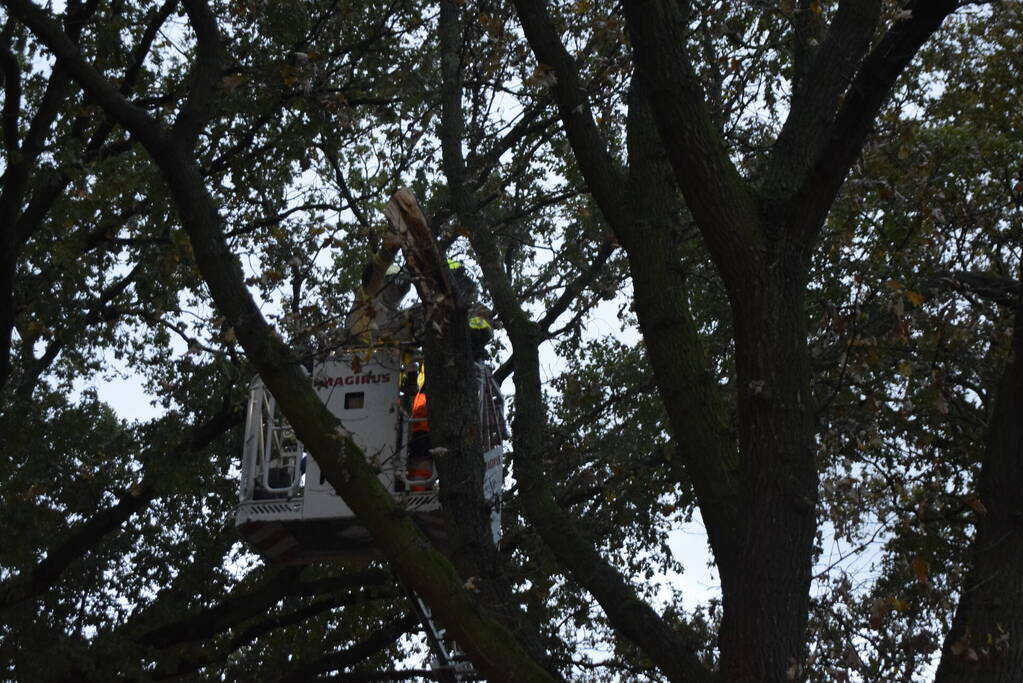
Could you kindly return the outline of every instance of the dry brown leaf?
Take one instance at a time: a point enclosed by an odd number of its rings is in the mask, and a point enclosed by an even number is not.
[[[970,496],[964,501],[976,514],[985,515],[989,512],[986,507],[978,497],[974,496]]]
[[[917,557],[912,560],[912,568],[918,580],[925,585],[929,585],[929,578],[930,563],[926,560],[920,557]]]

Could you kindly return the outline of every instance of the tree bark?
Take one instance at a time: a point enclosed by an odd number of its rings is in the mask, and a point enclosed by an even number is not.
[[[478,395],[467,313],[469,302],[462,301],[452,282],[446,258],[440,253],[426,218],[410,191],[402,188],[389,202],[386,212],[393,228],[398,234],[413,281],[423,303],[425,327],[424,344],[430,429],[430,446],[436,450],[435,462],[440,478],[440,497],[450,538],[449,556],[462,576],[472,577],[482,603],[502,619],[509,628],[520,631],[523,625],[517,618],[511,588],[502,569],[502,560],[496,549],[491,531],[489,511],[483,498],[483,452]],[[538,659],[543,653],[537,649],[533,654]]]
[[[642,115],[630,105],[630,170],[619,167],[594,122],[575,64],[562,43],[543,4],[534,0],[515,0],[526,35],[538,60],[554,69],[556,80],[553,89],[561,118],[583,176],[603,216],[629,256],[636,296],[637,312],[660,392],[671,421],[674,434],[685,450],[685,470],[701,500],[701,507],[714,553],[723,572],[730,572],[727,546],[734,541],[737,518],[737,454],[734,436],[728,433],[720,391],[708,373],[709,365],[688,308],[688,295],[681,275],[672,204],[677,188],[664,174],[668,169],[658,156],[661,145],[644,106]]]
[[[736,438],[721,389],[710,369],[710,363],[689,306],[689,288],[686,282],[685,261],[678,235],[681,230],[681,201],[640,81],[635,80],[630,88],[627,133],[629,153],[628,204],[633,221],[625,225],[612,225],[629,258],[637,317],[661,396],[671,423],[673,436],[679,444],[678,458],[685,471],[676,475],[680,482],[686,476],[692,483],[723,583],[741,576],[736,542],[741,504],[739,485],[739,452]]]
[[[798,676],[805,653],[805,632],[808,614],[812,546],[816,525],[817,476],[805,327],[803,323],[803,279],[790,271],[786,278],[766,280],[745,305],[732,304],[735,321],[736,372],[741,490],[744,503],[737,542],[740,566],[746,575],[722,587],[724,612],[719,640],[724,681],[786,681]]]
[[[709,680],[709,673],[696,656],[691,645],[669,627],[637,594],[634,588],[597,550],[592,541],[581,532],[573,516],[558,504],[546,482],[543,464],[547,421],[539,375],[538,346],[542,340],[542,330],[521,307],[501,264],[503,260],[495,238],[482,224],[478,211],[479,199],[465,181],[467,174],[461,150],[464,127],[461,101],[459,5],[451,0],[442,0],[440,24],[443,81],[441,138],[451,203],[456,215],[469,229],[469,238],[475,250],[499,315],[506,326],[512,345],[516,403],[513,450],[521,500],[529,521],[558,560],[582,586],[592,593],[616,628],[639,647],[672,680]]]
[[[961,596],[951,628],[946,637],[935,683],[1008,683],[1023,680],[1023,498],[1019,495],[1023,487],[1023,388],[1023,298],[1017,298],[1013,335],[1013,357],[1002,374],[989,424],[978,490],[979,499],[986,510],[978,516],[973,544],[971,569],[961,590]]]
[[[519,481],[520,498],[529,520],[553,554],[579,584],[592,593],[614,627],[637,645],[671,681],[710,681],[710,673],[698,659],[691,644],[670,628],[636,592],[626,579],[599,554],[592,541],[579,530],[573,516],[559,505],[546,482],[543,466],[546,419],[539,369],[538,345],[540,340],[537,327],[519,307],[504,278],[496,248],[489,236],[477,235],[473,241],[488,280],[492,285],[495,302],[506,325],[514,352],[514,379],[516,390],[516,408],[513,433],[514,437],[515,471]]]

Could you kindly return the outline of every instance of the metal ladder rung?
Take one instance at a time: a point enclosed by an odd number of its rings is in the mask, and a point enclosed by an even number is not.
[[[457,643],[448,636],[447,629],[438,626],[430,609],[414,591],[406,587],[405,590],[422,622],[426,633],[428,643],[434,656],[431,667],[437,674],[440,680],[450,683],[457,683],[470,680],[481,680],[480,676],[475,670],[468,656],[458,648]]]

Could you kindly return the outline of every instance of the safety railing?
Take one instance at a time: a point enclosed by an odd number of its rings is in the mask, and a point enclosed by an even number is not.
[[[247,412],[242,470],[241,500],[287,497],[295,496],[300,489],[302,477],[302,464],[306,454],[304,447],[279,410],[274,398],[258,377],[252,382]]]
[[[492,375],[490,368],[486,364],[478,362],[476,366],[476,374],[480,416],[481,431],[484,451],[488,451],[505,440],[507,436],[504,414],[504,401],[501,393]]]

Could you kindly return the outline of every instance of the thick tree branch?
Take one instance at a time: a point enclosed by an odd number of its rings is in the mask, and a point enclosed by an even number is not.
[[[687,649],[684,642],[637,596],[633,588],[596,550],[592,542],[579,531],[571,515],[555,503],[553,493],[546,484],[540,463],[543,451],[538,447],[546,430],[539,384],[529,382],[538,373],[537,346],[541,339],[538,328],[521,308],[504,271],[500,252],[492,235],[471,218],[475,213],[471,193],[464,190],[464,164],[461,154],[462,119],[459,82],[453,64],[444,63],[445,80],[443,120],[445,163],[453,203],[462,220],[471,220],[470,237],[499,313],[508,327],[513,346],[517,402],[515,439],[516,471],[521,479],[520,496],[532,522],[559,560],[585,588],[593,592],[615,626],[636,643],[673,679],[683,675],[705,676],[707,672]],[[563,292],[558,310],[549,312],[542,324],[549,327],[599,270],[614,251],[614,244],[608,241],[604,243],[592,267]],[[609,178],[619,173],[608,156],[604,161],[596,161],[592,170]],[[561,65],[575,69],[559,42]],[[528,365],[523,383],[518,375]],[[566,95],[580,94],[569,87]]]
[[[816,52],[823,27],[819,12],[820,4],[816,5],[809,0],[800,0],[796,5],[796,10],[791,17],[792,33],[793,89],[799,88],[807,73],[811,62]]]
[[[627,139],[630,158],[629,201],[637,223],[631,232],[623,234],[623,245],[630,261],[637,315],[660,394],[671,423],[673,435],[679,444],[678,457],[671,462],[677,480],[692,482],[708,532],[708,536],[724,581],[742,571],[737,562],[737,533],[741,499],[738,477],[739,461],[737,442],[721,389],[713,372],[697,326],[690,310],[680,226],[680,209],[670,167],[659,143],[648,100],[634,82],[627,122]]]
[[[994,405],[985,440],[985,452],[978,484],[979,499],[985,511],[976,518],[976,531],[971,550],[971,568],[960,591],[960,600],[950,629],[946,636],[935,678],[936,683],[1011,683],[1023,676],[1023,571],[1023,504],[1019,495],[1023,482],[1023,422],[1019,419],[1023,408],[1023,297],[1017,297],[1013,310],[1012,357],[999,378]],[[1023,281],[1022,265],[1019,278]]]
[[[677,251],[671,223],[677,216],[658,214],[656,227],[649,225],[648,206],[662,206],[676,190],[645,163],[643,174],[635,179],[631,196],[626,191],[631,187],[609,156],[594,153],[606,149],[591,119],[575,67],[556,34],[542,4],[531,0],[518,0],[517,5],[526,33],[540,61],[555,66],[555,91],[573,150],[598,205],[631,258],[634,285],[645,289],[635,297],[646,306],[640,319],[665,401],[671,415],[676,437],[684,439],[688,467],[709,510],[708,524],[725,568],[735,565],[728,560],[735,554],[725,544],[733,545],[737,511],[736,452],[734,436],[729,433],[718,387],[708,372],[695,326],[688,312],[684,283],[670,273],[678,270]],[[719,151],[717,157],[709,153],[699,163],[717,163],[724,179],[733,175],[740,194],[748,199],[745,186],[714,140],[706,144]],[[743,243],[727,245],[719,241],[717,250],[740,255],[723,265],[733,268],[733,281],[747,285],[751,272],[743,273]],[[706,108],[694,104],[687,113],[696,119],[697,139],[713,136]],[[648,136],[630,152],[630,157],[655,155],[660,141]],[[691,83],[680,92],[683,97],[700,94],[695,76],[690,73]],[[707,193],[714,194],[720,179],[708,178]],[[674,77],[676,70],[688,66],[688,60],[668,68]],[[754,220],[751,203],[745,218],[748,228]],[[660,99],[678,99],[680,93],[661,93]],[[518,333],[519,343],[528,346],[529,334]],[[734,236],[736,225],[726,222],[725,231]],[[517,388],[516,397],[530,395],[527,390]],[[709,242],[726,235],[713,233],[707,236]],[[508,321],[509,335],[514,324]]]
[[[2,113],[2,127],[4,147],[7,153],[8,164],[11,163],[12,155],[19,148],[20,142],[19,124],[22,101],[22,91],[20,63],[12,50],[10,45],[14,26],[13,20],[8,20],[5,25],[0,36],[0,69],[4,91],[4,103]]]
[[[673,0],[625,0],[625,11],[638,73],[642,81],[679,187],[733,300],[742,300],[743,293],[758,286],[766,237],[761,230],[755,201],[749,187],[729,159],[707,108],[702,87],[685,50],[686,22],[678,3]]]
[[[842,97],[869,47],[881,10],[881,0],[842,0],[822,43],[800,77],[794,80],[794,89],[789,114],[773,148],[762,184],[764,195],[771,201],[788,197],[803,181],[815,154],[823,143]],[[807,8],[803,15],[813,15]]]
[[[948,272],[946,273],[936,273],[923,283],[927,289],[951,289],[958,292],[969,292],[984,299],[1015,310],[1023,299],[1023,281],[1015,280],[998,276],[990,273],[978,272]]]
[[[898,79],[923,44],[938,30],[945,19],[959,7],[959,0],[910,0],[882,39],[863,61],[842,101],[830,130],[814,153],[810,169],[787,205],[786,213],[791,216],[797,242],[808,249],[823,223],[852,165],[860,154],[875,119]]]
[[[702,486],[705,502],[711,504],[710,525],[719,520],[714,537],[721,543],[734,536],[736,484],[733,473],[737,466],[734,437],[728,433],[719,390],[708,373],[706,360],[700,346],[696,328],[688,312],[684,282],[667,275],[680,267],[670,258],[676,251],[669,217],[660,216],[656,231],[651,229],[644,216],[648,203],[663,204],[665,197],[646,188],[640,199],[624,193],[630,183],[608,154],[591,117],[575,66],[554,30],[543,4],[532,0],[517,0],[516,5],[527,36],[540,61],[554,66],[557,79],[555,91],[566,130],[587,183],[604,216],[629,253],[634,283],[649,290],[635,298],[661,310],[647,310],[640,316],[648,346],[663,349],[653,361],[677,437],[684,428],[687,455]],[[712,135],[709,116],[702,106],[693,105],[691,114],[703,124],[702,136]],[[634,187],[649,183],[672,195],[674,186],[665,187],[662,179],[649,172]],[[733,176],[741,194],[746,197],[746,188],[721,150],[718,162]],[[747,283],[753,271],[743,273],[742,258],[728,263],[736,267],[733,281]],[[719,250],[740,254],[747,245],[739,243],[731,245],[718,244]],[[690,72],[691,83],[681,93],[682,98],[700,90]],[[659,98],[648,93],[650,101],[679,98],[680,93],[661,93]],[[629,156],[655,153],[653,149],[639,146]],[[710,422],[697,428],[690,421],[696,417]],[[647,137],[644,144],[661,146],[656,138]],[[672,73],[689,62],[668,68]],[[716,188],[719,181],[712,178],[711,188]],[[679,355],[679,351],[688,349],[692,353]]]
[[[182,0],[192,27],[196,34],[197,52],[193,62],[187,98],[180,109],[171,129],[171,135],[186,149],[191,150],[195,147],[200,132],[206,124],[214,99],[213,95],[221,75],[219,30],[214,16],[207,2],[203,0]]]
[[[506,323],[514,351],[516,398],[514,433],[515,470],[520,482],[520,498],[530,521],[547,546],[578,583],[593,594],[615,628],[641,648],[660,670],[672,680],[710,681],[710,674],[701,664],[693,651],[635,592],[632,586],[598,553],[592,542],[579,531],[572,516],[557,504],[546,482],[542,465],[545,424],[537,347],[539,339],[535,326],[516,305],[509,311],[504,307],[514,300],[513,295],[493,286],[494,278],[500,278],[504,272],[494,260],[495,251],[476,239],[476,249],[492,287],[495,303]]]
[[[451,559],[464,576],[475,576],[481,603],[512,631],[535,660],[541,661],[544,654],[533,627],[523,618],[504,570],[503,561],[493,542],[488,505],[483,497],[483,450],[480,435],[478,393],[467,315],[468,304],[454,288],[449,269],[434,241],[426,219],[410,191],[403,189],[394,195],[384,210],[400,242],[415,285],[423,303],[426,332],[423,340],[429,400],[430,445],[438,449],[435,461],[440,477],[440,498],[451,537]]]
[[[472,230],[470,237],[500,317],[505,323],[512,343],[516,394],[514,438],[515,470],[520,483],[519,496],[530,521],[561,565],[567,568],[575,580],[594,595],[614,627],[639,646],[648,657],[672,680],[710,680],[710,676],[687,644],[638,596],[633,588],[597,551],[592,541],[579,530],[573,516],[556,503],[542,467],[546,423],[539,372],[538,344],[541,340],[540,330],[521,307],[501,264],[500,253],[492,236],[484,230]]]
[[[610,222],[624,223],[629,219],[625,212],[622,192],[624,173],[619,164],[608,151],[607,145],[596,124],[575,62],[564,46],[554,27],[545,2],[541,0],[514,0],[523,30],[539,63],[538,69],[547,73],[562,122],[579,166],[583,173],[594,199]]]

